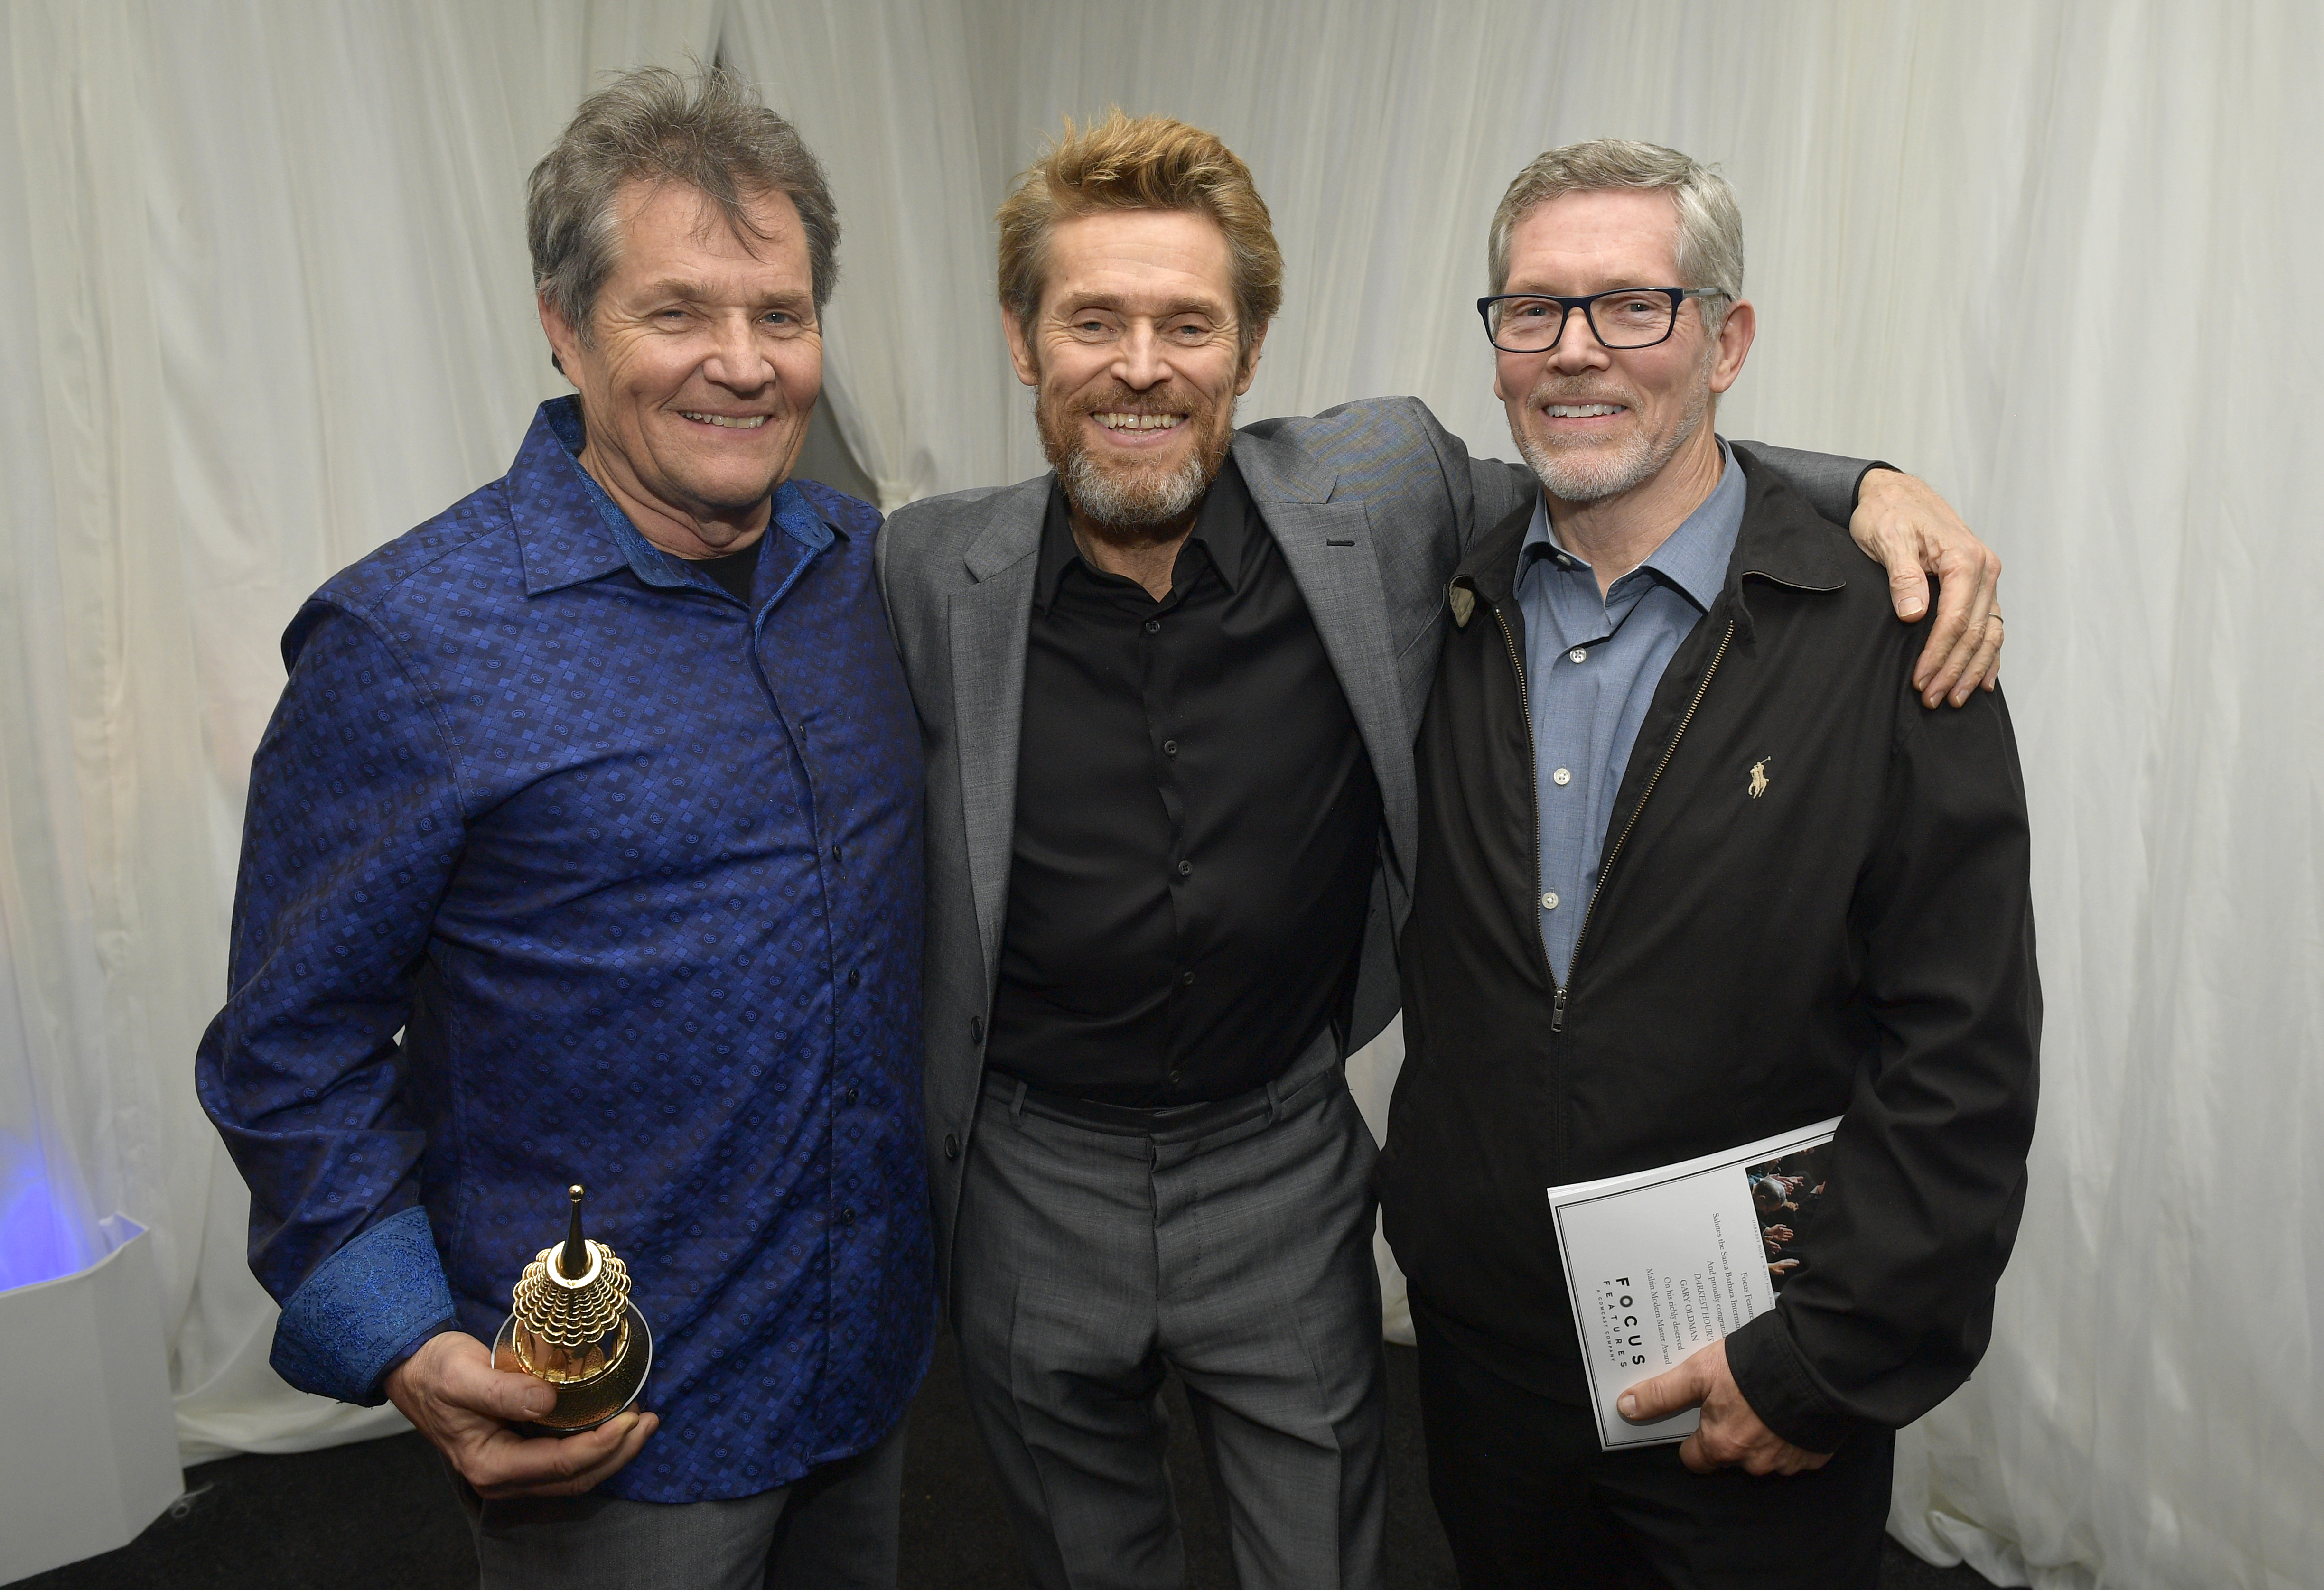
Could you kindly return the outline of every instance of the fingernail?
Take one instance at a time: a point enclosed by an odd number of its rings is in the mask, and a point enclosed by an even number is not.
[[[1924,602],[1915,600],[1908,600],[1904,608],[1904,614],[1908,619],[1917,619],[1924,609]]]
[[[1635,1418],[1637,1411],[1637,1401],[1633,1393],[1624,1392],[1618,1399],[1618,1409],[1625,1418]]]
[[[553,1411],[556,1403],[556,1392],[544,1386],[535,1389],[529,1389],[524,1401],[525,1411],[530,1414],[536,1417],[547,1414]]]

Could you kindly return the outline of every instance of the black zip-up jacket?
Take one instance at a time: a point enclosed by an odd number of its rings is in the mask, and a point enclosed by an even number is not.
[[[1379,1173],[1388,1233],[1421,1312],[1459,1348],[1516,1383],[1565,1401],[1586,1401],[1578,1344],[1545,1193],[1550,1186],[1674,1163],[1841,1115],[1827,1191],[1798,1229],[1779,1305],[1727,1339],[1738,1387],[1771,1429],[1809,1450],[1831,1451],[1859,1420],[1899,1427],[1936,1404],[1967,1377],[1988,1342],[1993,1293],[2019,1222],[2034,1109],[2040,1004],[2029,895],[2026,803],[2007,712],[1998,691],[1932,711],[1920,706],[1909,676],[1927,629],[1895,621],[1886,586],[1847,538],[1740,447],[1749,498],[1723,593],[1668,664],[1625,770],[1566,988],[1556,988],[1536,922],[1537,823],[1521,612],[1511,588],[1529,507],[1476,542],[1448,589],[1452,620],[1417,743],[1420,835],[1413,906],[1400,942],[1406,1052]]]

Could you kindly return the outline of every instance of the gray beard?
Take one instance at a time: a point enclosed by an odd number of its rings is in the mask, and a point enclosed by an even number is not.
[[[1056,472],[1069,504],[1094,527],[1130,532],[1126,539],[1190,515],[1204,499],[1222,464],[1231,437],[1235,399],[1229,397],[1224,431],[1215,448],[1200,444],[1184,461],[1163,475],[1143,468],[1109,474],[1067,430],[1044,399],[1037,395],[1034,417],[1045,457]],[[1188,425],[1204,425],[1209,417],[1199,409],[1189,414]]]
[[[1513,438],[1526,464],[1554,500],[1576,504],[1594,503],[1623,494],[1655,478],[1704,422],[1711,397],[1707,379],[1694,389],[1678,423],[1668,434],[1656,437],[1636,432],[1613,449],[1577,449],[1568,453],[1545,446],[1513,426]]]
[[[1198,448],[1167,474],[1157,477],[1144,469],[1118,475],[1107,473],[1084,449],[1074,448],[1055,461],[1067,500],[1084,518],[1097,525],[1135,530],[1168,524],[1191,513],[1204,497],[1216,473],[1216,464]]]

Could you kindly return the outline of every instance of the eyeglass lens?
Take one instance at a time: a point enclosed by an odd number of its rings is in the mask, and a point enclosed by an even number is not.
[[[1671,298],[1660,291],[1617,291],[1597,297],[1587,307],[1588,319],[1600,344],[1610,349],[1637,348],[1659,343],[1672,333],[1675,310]],[[1555,345],[1567,319],[1564,308],[1553,299],[1508,298],[1493,304],[1493,340],[1498,346],[1511,352],[1540,352]]]

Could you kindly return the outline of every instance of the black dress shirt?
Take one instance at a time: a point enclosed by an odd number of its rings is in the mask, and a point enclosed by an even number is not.
[[[1053,489],[1039,557],[1028,639],[1010,887],[987,1063],[1044,1090],[1102,1104],[1157,1107],[1222,1099],[1265,1084],[1331,1023],[1346,1021],[1382,823],[1379,788],[1351,708],[1291,572],[1231,459],[1213,486],[1174,566],[1172,591],[1158,602],[1133,581],[1099,572],[1080,558],[1061,493]]]

